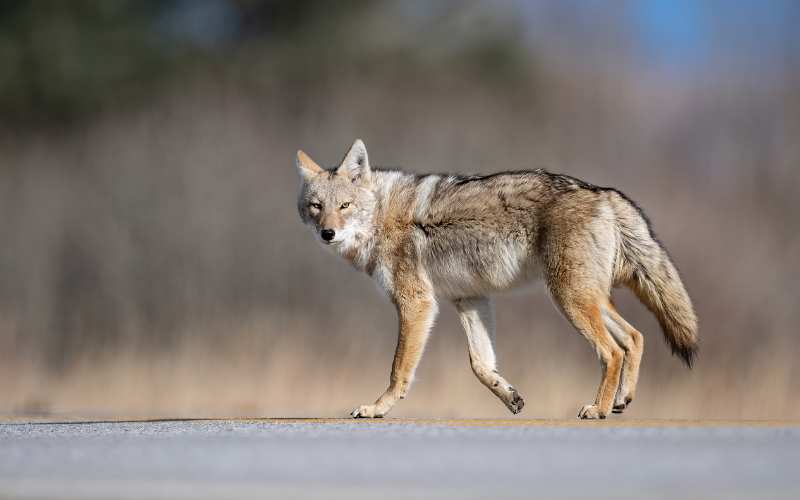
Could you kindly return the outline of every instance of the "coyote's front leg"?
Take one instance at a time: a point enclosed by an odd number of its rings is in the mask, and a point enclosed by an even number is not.
[[[487,296],[468,299],[461,299],[454,302],[459,313],[459,317],[467,335],[471,366],[476,377],[505,404],[511,413],[518,414],[524,406],[524,400],[513,386],[498,373],[494,347],[495,331],[492,302]]]
[[[437,312],[437,306],[431,294],[426,292],[419,292],[399,297],[396,301],[399,322],[399,329],[398,340],[391,373],[389,387],[372,405],[362,405],[350,414],[355,418],[380,418],[387,414],[398,400],[404,398],[413,380],[414,374],[421,357],[435,317]]]

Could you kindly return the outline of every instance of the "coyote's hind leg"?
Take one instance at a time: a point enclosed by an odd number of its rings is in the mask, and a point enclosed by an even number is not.
[[[622,413],[634,398],[638,380],[640,363],[643,353],[643,335],[626,321],[619,313],[610,301],[608,305],[603,308],[603,318],[606,326],[616,342],[624,351],[624,363],[620,383],[616,395],[613,407],[614,413]]]
[[[619,385],[624,357],[624,353],[607,330],[603,320],[600,304],[608,301],[588,298],[580,298],[554,290],[553,296],[572,325],[588,340],[595,350],[602,364],[602,378],[594,404],[586,405],[580,410],[578,417],[582,419],[603,419],[611,412],[614,399]]]
[[[484,297],[461,299],[454,301],[457,310],[468,339],[469,351],[471,366],[477,378],[502,401],[513,414],[519,413],[524,405],[524,401],[514,387],[510,384],[497,372],[496,359],[494,348],[494,323],[491,299]]]

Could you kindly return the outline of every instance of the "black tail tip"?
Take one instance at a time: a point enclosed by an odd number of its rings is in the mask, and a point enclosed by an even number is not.
[[[697,346],[675,346],[672,350],[672,354],[678,356],[690,370],[693,366],[694,360],[697,354],[698,349]]]

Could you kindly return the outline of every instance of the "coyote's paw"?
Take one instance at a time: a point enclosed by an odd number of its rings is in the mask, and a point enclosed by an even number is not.
[[[363,405],[355,409],[349,414],[354,418],[382,418],[386,412],[379,410],[375,404],[370,405]]]
[[[521,412],[525,404],[524,400],[514,388],[510,386],[510,397],[504,400],[504,402],[512,414],[517,414]]]
[[[624,412],[624,411],[631,402],[632,400],[631,396],[627,396],[623,398],[617,398],[615,402],[613,407],[612,412],[620,414]]]
[[[606,419],[606,414],[602,413],[597,405],[591,404],[593,405],[585,405],[580,411],[577,418],[584,419]]]

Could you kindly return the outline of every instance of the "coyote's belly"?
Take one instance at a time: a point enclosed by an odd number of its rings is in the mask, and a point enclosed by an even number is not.
[[[485,242],[453,248],[452,251],[444,252],[429,251],[424,261],[427,274],[433,285],[437,296],[455,299],[456,298],[476,297],[509,289],[540,277],[540,272],[527,244],[510,240],[503,241],[499,240],[492,242]]]

